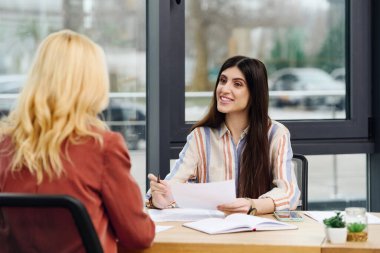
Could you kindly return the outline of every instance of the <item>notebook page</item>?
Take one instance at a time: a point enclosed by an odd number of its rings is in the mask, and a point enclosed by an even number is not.
[[[296,229],[297,227],[295,225],[275,220],[261,217],[243,214],[237,213],[238,214],[233,214],[226,217],[226,220],[232,222],[244,222],[245,224],[249,224],[249,226],[256,229],[257,230],[275,230],[292,229]]]
[[[205,219],[194,222],[188,223],[183,224],[183,226],[195,229],[209,234],[229,233],[233,232],[246,231],[254,230],[250,226],[242,221],[228,221],[224,219],[216,218],[208,218],[210,219]]]

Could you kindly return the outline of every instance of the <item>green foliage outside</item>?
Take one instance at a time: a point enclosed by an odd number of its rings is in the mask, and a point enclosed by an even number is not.
[[[331,28],[327,37],[320,51],[315,60],[315,66],[329,72],[337,68],[344,67],[345,65],[345,50],[346,48],[342,45],[345,45],[345,36],[344,21],[340,20],[337,25]]]
[[[314,56],[306,57],[303,45],[304,39],[303,31],[295,28],[289,30],[284,40],[279,38],[282,36],[277,36],[271,52],[271,59],[266,60],[269,74],[279,69],[290,67],[306,67],[310,66],[322,69],[329,73],[333,70],[337,68],[345,67],[345,38],[344,19],[342,18],[335,26],[330,29],[326,39],[318,53]]]
[[[302,30],[297,29],[293,28],[288,31],[285,37],[285,41],[282,41],[278,35],[275,41],[275,44],[271,52],[271,60],[266,61],[269,72],[288,67],[303,67],[307,64],[303,46],[303,40],[304,42],[303,34]]]

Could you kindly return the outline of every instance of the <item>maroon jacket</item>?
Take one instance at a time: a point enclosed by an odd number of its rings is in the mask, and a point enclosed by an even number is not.
[[[36,179],[26,168],[17,173],[8,173],[11,157],[8,152],[1,152],[12,147],[10,138],[6,138],[0,142],[0,192],[38,193],[43,194],[67,194],[79,199],[86,207],[92,219],[105,253],[117,252],[117,242],[125,248],[145,248],[151,246],[155,233],[155,226],[151,219],[143,211],[142,196],[138,186],[130,173],[131,164],[128,151],[120,134],[108,131],[102,133],[104,140],[103,148],[89,137],[81,144],[69,144],[67,149],[71,162],[66,159],[62,159],[65,172],[62,177],[50,181],[46,175],[43,182],[38,186]]]

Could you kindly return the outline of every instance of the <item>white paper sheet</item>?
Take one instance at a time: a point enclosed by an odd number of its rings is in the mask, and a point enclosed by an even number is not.
[[[156,225],[155,229],[155,233],[158,233],[169,229],[173,227],[174,226],[166,226]]]
[[[336,212],[339,212],[337,211],[307,211],[303,213],[316,221],[323,223],[323,220],[330,217],[335,216]],[[368,213],[367,214],[368,224],[380,224],[380,218],[377,217],[372,214]],[[343,211],[338,211],[341,212],[343,216],[345,216],[345,212]]]
[[[230,180],[226,181],[207,183],[178,183],[174,182],[170,184],[171,186],[172,193],[177,205],[181,208],[198,208],[205,209],[216,210],[217,205],[222,204],[233,202],[236,198],[235,180]]]
[[[161,210],[155,209],[150,209],[148,210],[149,214],[153,221],[157,222],[174,221],[195,221],[207,218],[224,218],[224,213],[216,210],[197,209],[177,208],[172,208],[170,209],[165,209]]]

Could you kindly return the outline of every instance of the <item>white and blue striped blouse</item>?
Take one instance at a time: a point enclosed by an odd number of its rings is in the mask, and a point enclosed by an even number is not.
[[[240,159],[245,142],[246,130],[242,134],[237,145],[235,145],[231,133],[224,123],[219,129],[215,129],[207,127],[199,127],[193,130],[187,137],[187,142],[180,154],[178,159],[165,179],[180,182],[187,182],[191,181],[201,183],[229,180],[235,179],[237,186],[240,164]],[[274,202],[276,210],[296,209],[300,195],[297,181],[291,161],[293,154],[290,141],[290,134],[287,128],[279,122],[273,120],[268,134],[270,149],[270,165],[273,172],[273,184],[276,186],[268,192],[259,197],[262,198],[271,198]]]

